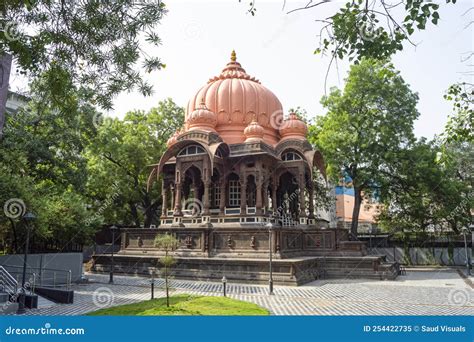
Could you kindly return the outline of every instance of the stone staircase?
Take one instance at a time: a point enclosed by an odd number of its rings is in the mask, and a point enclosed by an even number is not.
[[[362,257],[326,257],[321,260],[324,271],[327,278],[359,278],[385,280],[394,280],[399,274],[400,267],[398,263],[389,263],[385,262],[385,258],[380,256],[366,256]]]

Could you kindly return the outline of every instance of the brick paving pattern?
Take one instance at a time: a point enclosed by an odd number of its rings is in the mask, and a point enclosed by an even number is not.
[[[228,284],[227,291],[229,297],[255,303],[270,310],[273,315],[469,315],[474,316],[473,291],[455,270],[444,269],[437,271],[409,271],[406,276],[402,276],[393,281],[352,280],[348,279],[320,280],[301,287],[291,287],[275,286],[274,296],[268,295],[268,287],[263,285]],[[132,303],[150,299],[150,278],[125,276],[114,276],[114,284],[108,284],[108,275],[94,274],[87,274],[90,283],[74,285],[74,304],[70,305],[42,301],[39,309],[29,310],[27,315],[81,315],[100,308]],[[218,282],[204,282],[180,280],[172,280],[173,294],[222,295],[222,284]],[[163,279],[155,279],[155,297],[164,297]]]

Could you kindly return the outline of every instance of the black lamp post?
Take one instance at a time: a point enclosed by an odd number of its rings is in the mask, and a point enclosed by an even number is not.
[[[19,305],[17,310],[17,314],[23,314],[26,312],[25,307],[25,298],[26,294],[25,287],[26,277],[27,259],[29,246],[30,230],[30,222],[35,221],[36,217],[33,213],[29,212],[23,216],[23,220],[25,221],[26,225],[26,241],[24,253],[23,271],[22,278],[22,285],[20,290]]]
[[[112,233],[112,242],[111,249],[112,247],[111,254],[111,266],[109,276],[109,283],[111,284],[113,283],[114,267],[114,254],[115,238],[115,234],[118,229],[115,225],[111,225],[110,229]]]
[[[223,296],[226,297],[226,286],[227,280],[225,276],[226,275],[224,275],[221,281],[222,281],[223,287]]]
[[[273,225],[270,221],[266,226],[268,228],[269,234],[269,295],[273,295],[273,283],[272,264],[272,254],[273,250],[272,243],[272,239]]]
[[[462,230],[464,239],[465,250],[466,264],[467,276],[469,276],[471,275],[470,270],[470,256],[468,252],[467,241],[467,233],[471,230],[466,227],[465,226]],[[470,227],[472,230],[473,225],[471,225]]]

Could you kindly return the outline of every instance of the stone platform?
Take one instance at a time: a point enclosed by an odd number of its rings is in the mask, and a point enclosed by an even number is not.
[[[249,226],[244,229],[240,227],[221,227],[217,228],[193,227],[174,229],[126,229],[122,231],[122,244],[120,252],[114,258],[114,272],[135,275],[149,275],[160,270],[159,259],[164,254],[152,245],[156,234],[173,233],[181,244],[172,254],[178,262],[173,269],[173,277],[178,279],[219,280],[225,275],[227,279],[240,282],[257,283],[267,283],[269,278],[269,233],[260,226]],[[277,228],[272,234],[273,279],[275,284],[286,285],[301,285],[318,279],[339,278],[394,279],[398,276],[398,264],[385,262],[385,256],[367,256],[364,243],[342,240],[347,232],[343,230],[331,229],[318,229],[305,227]],[[111,256],[107,254],[93,255],[90,267],[91,272],[110,272]]]
[[[363,257],[308,257],[281,259],[275,259],[272,263],[274,284],[283,285],[301,285],[315,280],[331,278],[342,278],[353,279],[357,278],[387,280],[394,280],[398,274],[398,265],[385,263],[383,257],[365,256]],[[268,283],[269,275],[269,260],[259,259],[194,258],[188,258],[176,257],[177,263],[172,272],[172,277],[178,279],[191,279],[205,281],[220,281],[224,275],[228,280],[244,283],[252,283],[261,284]],[[154,271],[158,274],[160,268],[157,256],[123,255],[115,255],[114,260],[114,272],[120,274],[148,276]],[[102,273],[110,271],[111,259],[110,255],[95,255],[90,270],[92,272]]]

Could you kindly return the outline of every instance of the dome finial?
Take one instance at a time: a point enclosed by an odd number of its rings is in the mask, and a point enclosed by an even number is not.
[[[234,62],[236,61],[236,54],[235,50],[232,50],[231,55],[231,61]]]

